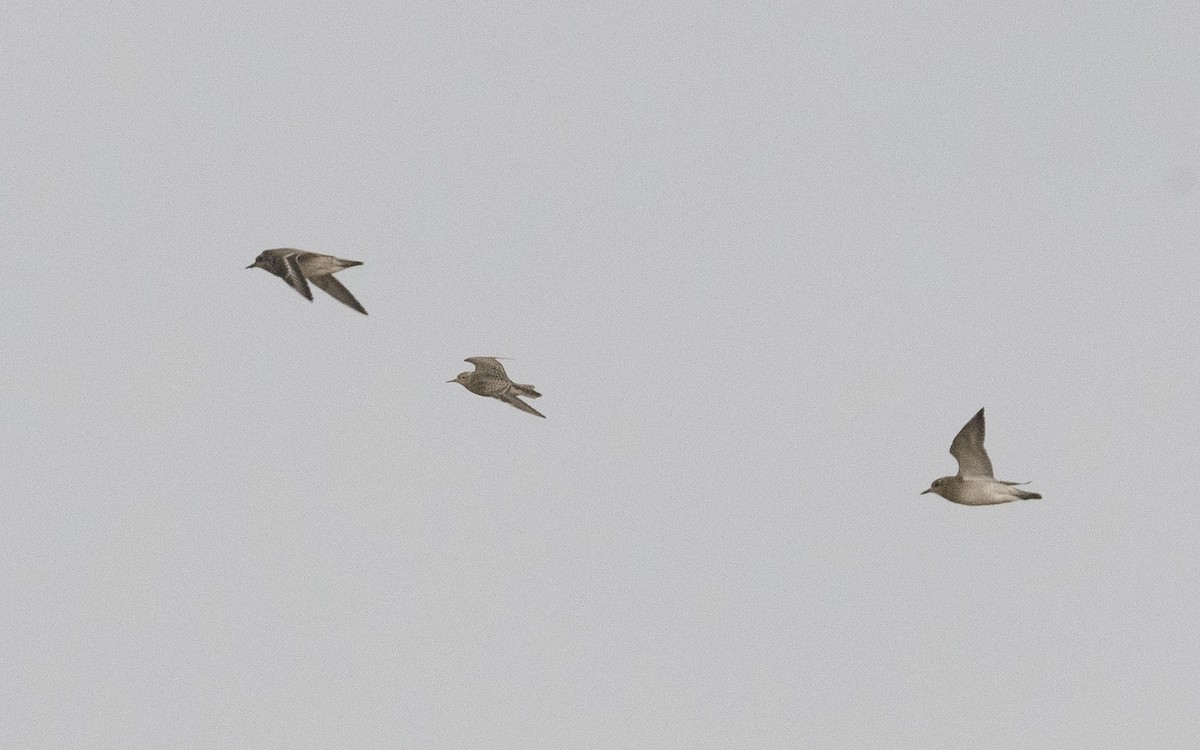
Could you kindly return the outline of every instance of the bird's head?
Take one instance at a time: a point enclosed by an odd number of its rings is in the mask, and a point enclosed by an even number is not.
[[[934,480],[929,488],[918,494],[926,494],[931,492],[939,495],[943,497],[947,497],[945,493],[947,492],[951,478],[953,477],[943,477]]]
[[[445,382],[449,383],[459,383],[466,386],[469,380],[471,373],[469,372],[462,372],[457,375],[455,379],[447,381]]]
[[[259,267],[263,267],[263,263],[267,255],[267,252],[263,252],[258,255],[255,260],[255,262],[245,268],[249,269]]]

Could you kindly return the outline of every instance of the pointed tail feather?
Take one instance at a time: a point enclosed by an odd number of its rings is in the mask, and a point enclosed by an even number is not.
[[[517,390],[521,395],[530,398],[540,398],[542,394],[535,390],[534,386],[526,384],[521,384],[513,383],[513,388]]]
[[[1042,499],[1041,495],[1037,493],[1017,490],[1015,493],[1019,498],[1023,500],[1034,499]]]

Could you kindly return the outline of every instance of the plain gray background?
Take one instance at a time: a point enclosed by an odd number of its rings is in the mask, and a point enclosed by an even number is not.
[[[1200,238],[1200,9],[1194,2],[844,3],[467,3],[10,3],[0,24],[3,453],[0,527],[0,746],[9,747],[445,748],[1186,747],[1200,734],[1197,464]],[[996,474],[1044,493],[1046,500],[970,509],[918,492],[956,467],[946,450],[956,430],[984,405]],[[339,276],[371,313],[365,319],[318,291],[312,304],[250,263],[261,249],[289,245],[365,262]],[[448,384],[470,355],[506,355],[511,376],[539,387],[544,421]]]

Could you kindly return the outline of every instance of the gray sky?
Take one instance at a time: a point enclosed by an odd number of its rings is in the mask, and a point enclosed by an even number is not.
[[[1197,463],[1200,345],[1200,7],[1193,3],[1010,3],[970,10],[963,3],[456,3],[17,3],[0,23],[3,282],[3,494],[0,517],[0,747],[407,747],[414,748],[1185,747],[1200,733]],[[956,467],[946,451],[955,431],[983,405],[998,477],[1029,481],[1045,500],[969,509],[918,492]],[[318,291],[312,304],[249,262],[265,247],[294,246],[365,262],[339,276],[371,313],[365,319]],[[544,421],[447,384],[471,355],[506,355],[511,376],[539,387]]]

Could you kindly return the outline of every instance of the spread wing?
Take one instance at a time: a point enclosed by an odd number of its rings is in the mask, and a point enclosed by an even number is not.
[[[269,271],[282,278],[293,288],[310,301],[314,298],[306,280],[300,268],[297,258],[297,253],[293,252],[277,253],[272,256]]]
[[[545,418],[546,417],[531,406],[520,399],[512,389],[494,397],[521,410],[539,417]]]
[[[368,313],[343,284],[342,284],[330,274],[313,275],[309,279],[311,283],[342,303],[365,315]]]
[[[505,380],[509,380],[504,368],[497,358],[493,357],[477,357],[466,358],[465,361],[474,365],[476,374],[488,377],[497,377]]]
[[[981,410],[964,425],[951,443],[950,452],[956,459],[959,465],[958,477],[966,478],[993,478],[993,468],[984,447],[985,428],[984,409]]]

